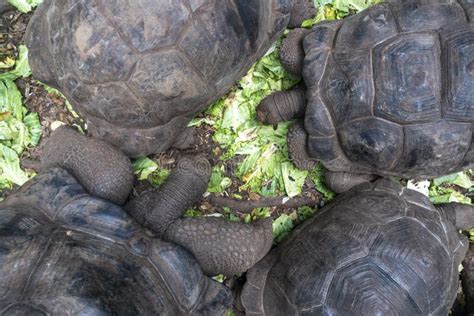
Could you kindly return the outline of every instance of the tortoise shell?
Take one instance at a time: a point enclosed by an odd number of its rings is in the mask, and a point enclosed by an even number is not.
[[[242,295],[242,302],[248,315],[447,315],[456,297],[458,286],[458,267],[467,251],[468,243],[467,238],[459,234],[452,224],[420,193],[402,187],[396,183],[383,179],[375,183],[363,184],[340,196],[332,203],[323,208],[318,214],[299,227],[278,247],[249,271]]]
[[[232,302],[232,295],[229,289],[205,276],[194,257],[180,246],[153,238],[131,220],[122,208],[111,203],[89,196],[72,176],[63,169],[53,168],[39,175],[0,205],[0,315],[160,315],[223,314]]]
[[[306,55],[303,74],[308,90],[308,105],[305,118],[305,128],[309,134],[308,151],[312,157],[322,161],[329,170],[336,171],[346,171],[384,175],[397,175],[411,178],[434,177],[474,166],[474,147],[472,141],[474,117],[474,25],[474,4],[470,1],[411,1],[379,4],[345,20],[317,25],[311,33],[305,37],[304,48]]]
[[[285,28],[289,21],[293,0],[252,1],[248,0],[138,0],[134,1],[114,0],[72,0],[62,1],[48,0],[37,9],[28,27],[26,40],[30,53],[30,62],[34,77],[61,90],[85,119],[92,134],[115,145],[130,156],[161,152],[169,147],[194,116],[229,90],[234,84],[269,47]]]

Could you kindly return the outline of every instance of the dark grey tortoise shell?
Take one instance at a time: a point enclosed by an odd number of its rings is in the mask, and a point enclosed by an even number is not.
[[[472,139],[474,118],[474,6],[472,0],[449,1],[445,0],[426,1],[410,0],[379,4],[345,20],[317,25],[304,41],[305,58],[303,75],[307,90],[308,104],[305,117],[305,127],[309,134],[308,151],[312,157],[322,161],[327,168],[333,171],[344,171],[385,175],[395,175],[412,178],[433,177],[471,167],[474,162],[474,148]]]
[[[121,207],[87,195],[80,184],[64,169],[54,168],[39,175],[0,206],[0,315],[184,315],[195,314],[206,315],[223,314],[232,302],[232,295],[229,289],[205,276],[195,258],[181,246],[150,237],[144,230],[134,223]]]
[[[373,183],[365,183],[340,196],[332,203],[323,208],[317,215],[296,229],[287,240],[249,271],[242,295],[242,301],[248,315],[440,315],[446,316],[456,297],[459,279],[458,268],[467,250],[468,242],[429,200],[420,193],[404,188],[396,183],[383,179]]]
[[[134,0],[69,0],[63,1],[47,0],[37,10],[29,25],[26,38],[30,54],[30,62],[34,76],[44,82],[60,89],[86,119],[93,136],[106,140],[131,156],[161,152],[171,145],[193,117],[231,88],[235,83],[280,35],[289,22],[293,0]]]

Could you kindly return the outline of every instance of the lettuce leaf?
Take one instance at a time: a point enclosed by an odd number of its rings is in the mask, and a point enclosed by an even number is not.
[[[27,13],[29,12],[35,7],[43,2],[43,0],[8,0],[8,2],[19,10],[19,11],[23,13]]]

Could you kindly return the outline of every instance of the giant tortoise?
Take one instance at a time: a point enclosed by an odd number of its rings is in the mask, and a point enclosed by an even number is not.
[[[474,166],[473,126],[474,117],[474,2],[467,0],[454,1],[446,0],[415,0],[399,1],[393,0],[372,7],[344,20],[317,24],[310,30],[299,29],[290,33],[283,45],[281,57],[288,70],[298,74],[303,68],[303,77],[307,92],[302,88],[275,94],[265,99],[258,109],[259,120],[271,124],[298,116],[304,116],[304,128],[298,124],[290,131],[288,141],[293,160],[301,167],[312,166],[306,162],[308,158],[319,160],[331,171],[411,178],[432,178]]]
[[[315,216],[293,231],[288,238],[248,272],[241,299],[247,315],[410,315],[447,315],[456,298],[459,281],[458,268],[468,249],[468,241],[466,237],[458,233],[458,229],[466,229],[474,226],[474,209],[471,205],[446,204],[435,207],[424,195],[386,179],[382,179],[372,183],[364,183],[337,197],[335,201],[326,206]],[[474,278],[471,266],[466,272],[471,274],[469,282]],[[467,290],[473,291],[472,282]]]
[[[135,217],[162,224],[155,234],[145,229],[132,219],[119,204],[124,202],[124,197],[129,193],[131,174],[130,162],[117,150],[99,141],[81,136],[68,129],[62,129],[54,133],[45,149],[44,170],[0,205],[0,315],[184,315],[195,314],[206,315],[223,314],[232,302],[232,294],[229,289],[207,277],[220,273],[231,274],[245,271],[268,252],[272,243],[271,224],[267,221],[249,225],[227,222],[223,220],[202,218],[180,219],[180,215],[205,191],[210,173],[206,163],[197,158],[182,161],[159,191],[147,194],[147,199],[153,198],[154,204],[140,204],[142,197],[132,200],[126,207]]]
[[[288,24],[296,25],[309,16],[314,14],[313,10],[302,10],[311,6],[309,0],[137,0],[133,1],[117,0],[46,0],[36,11],[28,27],[26,40],[30,53],[30,63],[34,77],[62,91],[87,122],[90,133],[113,144],[130,156],[136,156],[160,152],[173,145],[181,147],[189,143],[190,131],[185,129],[190,120],[207,106],[227,92],[235,83],[281,34]]]

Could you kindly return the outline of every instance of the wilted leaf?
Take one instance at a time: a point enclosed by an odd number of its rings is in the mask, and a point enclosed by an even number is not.
[[[8,0],[8,2],[19,10],[19,11],[23,13],[27,13],[29,12],[35,7],[43,2],[43,0]]]
[[[472,188],[473,184],[469,177],[466,173],[462,172],[458,173],[444,176],[433,180],[433,185],[450,184],[456,185],[458,186],[467,189]]]
[[[170,170],[161,167],[153,161],[147,157],[141,157],[133,161],[133,168],[134,172],[138,177],[139,180],[148,180],[149,183],[155,187],[161,186],[167,179],[170,173]]]
[[[293,221],[287,214],[283,214],[277,218],[273,223],[273,233],[274,243],[278,244],[279,243],[291,232],[294,226]]]
[[[230,178],[224,176],[223,171],[223,166],[215,166],[212,171],[212,172],[209,184],[207,191],[209,192],[218,193],[224,192],[225,190],[226,189],[232,185],[232,182]]]
[[[303,206],[298,208],[297,213],[300,220],[300,221],[304,221],[309,218],[313,216],[316,212],[316,208],[308,206]]]
[[[31,70],[28,61],[28,50],[26,46],[24,45],[20,45],[19,48],[19,56],[18,60],[16,60],[15,64],[15,68],[11,71],[1,74],[0,75],[0,80],[11,80],[13,81],[21,77],[25,78],[31,75]]]
[[[31,139],[30,144],[34,146],[38,145],[41,138],[42,133],[42,129],[39,117],[40,116],[36,113],[30,113],[25,116],[24,120],[24,124],[27,126],[30,136]]]
[[[21,171],[19,156],[15,151],[8,147],[0,144],[0,171],[1,181],[5,186],[6,181],[13,183],[20,186],[30,179],[30,175],[22,170]]]
[[[26,108],[23,107],[22,102],[22,97],[20,92],[13,81],[8,79],[0,80],[0,112],[7,112],[15,118],[19,120],[23,120],[24,115],[26,112]]]
[[[0,61],[0,69],[7,69],[12,68],[15,64],[15,59],[9,56],[7,56],[4,60]]]
[[[194,208],[190,208],[192,209],[188,209],[183,216],[186,217],[199,217],[203,216],[201,212],[198,210]]]
[[[433,185],[430,189],[429,196],[432,203],[436,204],[456,202],[461,203],[468,204],[472,203],[471,199],[465,196],[459,192],[451,188],[437,187]]]
[[[147,180],[149,175],[153,172],[158,169],[158,165],[153,161],[147,157],[141,157],[134,160],[132,164],[134,173],[137,175],[139,180]]]
[[[327,201],[331,201],[335,196],[334,192],[333,192],[325,185],[324,178],[324,172],[325,170],[323,166],[322,166],[319,162],[316,167],[312,170],[310,171],[309,175],[315,186],[317,190],[321,193],[322,193],[326,200]]]
[[[63,94],[58,90],[43,83],[39,82],[48,93],[58,96],[64,100],[65,102],[66,107],[73,117],[78,118],[80,118],[80,116],[76,113],[71,104]]]
[[[305,180],[308,175],[308,171],[303,171],[296,168],[292,163],[288,162],[281,163],[283,182],[284,180],[286,194],[291,198],[301,194],[302,190]]]
[[[431,184],[429,180],[418,181],[410,180],[407,183],[407,188],[410,189],[417,191],[421,193],[426,196],[429,196],[429,188]]]

